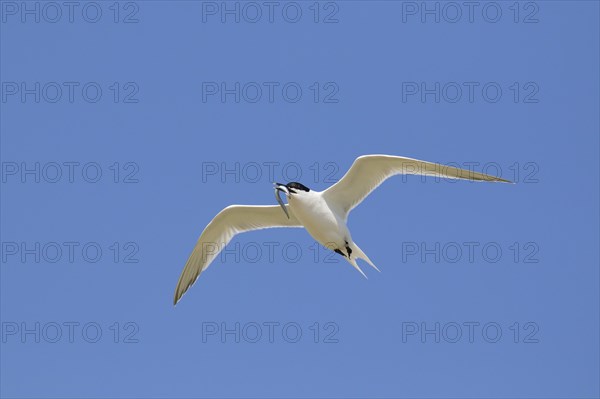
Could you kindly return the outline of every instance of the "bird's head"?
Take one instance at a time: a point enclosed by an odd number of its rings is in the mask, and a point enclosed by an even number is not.
[[[274,183],[276,191],[281,191],[285,193],[287,197],[296,194],[305,192],[309,192],[310,190],[309,188],[298,182],[291,182],[286,184],[278,183]]]
[[[302,184],[297,182],[291,182],[287,184],[278,183],[274,183],[275,196],[278,202],[289,219],[288,211],[284,203],[279,194],[281,192],[283,192],[289,200],[292,196],[299,195],[310,192],[310,189]]]

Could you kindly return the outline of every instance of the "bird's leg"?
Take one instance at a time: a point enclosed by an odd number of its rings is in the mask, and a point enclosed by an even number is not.
[[[349,246],[348,242],[346,241],[345,240],[346,248],[345,246],[346,252],[348,254],[344,254],[340,249],[334,249],[334,252],[338,253],[338,254],[348,258],[349,260],[350,258],[352,253],[352,249]]]
[[[348,254],[348,258],[350,258],[352,251],[350,247],[349,246],[347,241],[345,241],[347,253]]]

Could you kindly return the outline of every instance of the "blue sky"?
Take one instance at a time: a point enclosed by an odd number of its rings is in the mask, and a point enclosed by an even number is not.
[[[415,2],[278,2],[271,8],[263,3],[160,1],[76,3],[74,7],[1,1],[1,39],[1,316],[0,395],[13,397],[599,397],[599,331],[599,5],[593,1],[478,2],[471,8],[455,3]],[[297,229],[261,231],[235,237],[225,255],[217,259],[175,309],[172,305],[173,291],[182,268],[200,232],[218,211],[228,204],[274,204],[271,181],[297,180],[318,191],[340,178],[357,156],[372,153],[399,155],[473,168],[519,182],[515,186],[397,177],[390,179],[350,214],[349,224],[354,239],[383,272],[364,267],[369,280],[318,246],[306,232]]]

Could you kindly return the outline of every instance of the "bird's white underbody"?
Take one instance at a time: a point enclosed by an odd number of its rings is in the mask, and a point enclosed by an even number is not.
[[[275,191],[279,205],[261,206],[233,205],[225,208],[209,223],[202,233],[180,276],[175,293],[174,300],[175,305],[198,277],[210,264],[227,243],[238,233],[267,228],[282,227],[303,227],[320,244],[340,254],[366,278],[355,260],[362,259],[378,270],[370,260],[352,239],[347,223],[349,212],[384,181],[391,176],[403,174],[421,175],[478,181],[505,182],[509,181],[493,176],[439,164],[404,157],[383,155],[366,155],[357,158],[346,174],[336,183],[322,192],[311,190],[297,182],[285,184],[275,183]],[[285,194],[289,204],[285,205],[278,196],[280,192]]]

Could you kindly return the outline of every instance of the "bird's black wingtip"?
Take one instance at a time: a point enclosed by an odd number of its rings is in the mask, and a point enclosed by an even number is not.
[[[179,295],[177,291],[176,291],[173,301],[173,306],[176,307],[176,306],[181,299],[182,295]]]

